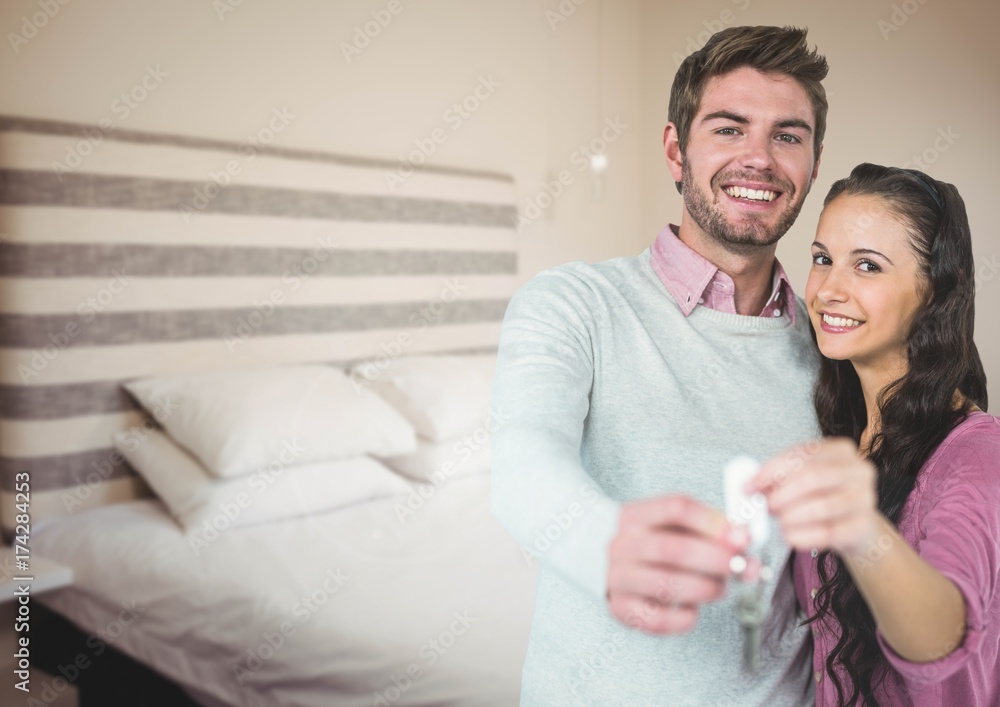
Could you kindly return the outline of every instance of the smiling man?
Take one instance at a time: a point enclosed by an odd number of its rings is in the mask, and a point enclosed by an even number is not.
[[[825,59],[809,49],[803,29],[737,26],[720,32],[682,63],[673,83],[664,146],[667,163],[684,201],[679,227],[671,224],[639,255],[592,264],[572,262],[543,271],[519,289],[509,303],[501,335],[492,403],[510,417],[493,435],[493,512],[539,562],[536,609],[523,673],[521,705],[804,705],[812,703],[811,645],[807,628],[799,627],[795,596],[786,564],[789,553],[774,525],[764,554],[774,572],[766,576],[760,667],[748,672],[742,667],[742,636],[727,583],[747,540],[722,515],[722,469],[737,454],[763,459],[819,435],[811,395],[818,364],[807,315],[775,256],[776,244],[796,218],[817,174],[826,120]]]

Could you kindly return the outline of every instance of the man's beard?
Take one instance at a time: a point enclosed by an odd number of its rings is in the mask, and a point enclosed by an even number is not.
[[[748,173],[730,173],[713,178],[711,194],[706,194],[697,187],[688,162],[684,161],[682,169],[683,197],[686,209],[698,226],[715,240],[733,251],[742,252],[775,244],[790,228],[798,216],[809,190],[808,185],[802,199],[795,202],[796,189],[792,183],[782,180],[762,180],[758,174]],[[774,225],[768,228],[761,218],[765,215],[748,212],[743,223],[731,223],[713,196],[716,192],[716,187],[724,178],[728,179],[774,183],[777,191],[781,191],[788,204]]]

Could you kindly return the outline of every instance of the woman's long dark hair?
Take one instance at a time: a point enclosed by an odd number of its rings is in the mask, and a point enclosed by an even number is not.
[[[908,371],[882,391],[877,401],[881,424],[871,440],[868,457],[877,468],[878,509],[897,526],[903,508],[914,487],[920,469],[951,430],[967,416],[973,404],[987,410],[986,376],[973,338],[975,281],[970,231],[964,202],[953,185],[935,180],[920,172],[864,163],[856,167],[848,177],[834,183],[824,202],[824,208],[841,195],[875,196],[905,225],[928,288],[926,305],[916,314],[907,337]],[[876,621],[839,556],[826,550],[817,557],[821,586],[816,596],[818,613],[807,621],[814,622],[833,616],[841,629],[841,635],[826,663],[827,677],[833,681],[841,705],[878,705],[876,694],[886,675],[887,664],[876,640]],[[814,400],[823,436],[847,436],[858,442],[869,420],[860,382],[851,361],[823,358]],[[961,391],[965,400],[956,408],[954,391]],[[838,667],[850,678],[846,685],[838,675]]]

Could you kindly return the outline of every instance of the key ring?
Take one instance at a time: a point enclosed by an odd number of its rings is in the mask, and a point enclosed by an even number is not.
[[[743,491],[745,484],[756,475],[759,465],[751,458],[739,457],[730,461],[724,472],[724,491],[727,517],[732,524],[746,526],[750,536],[750,543],[744,555],[733,556],[730,565],[736,585],[734,613],[741,626],[744,640],[743,655],[743,666],[745,671],[754,673],[759,663],[761,626],[769,611],[764,602],[765,590],[772,576],[770,557],[766,543],[770,531],[765,499],[759,494],[750,496]]]

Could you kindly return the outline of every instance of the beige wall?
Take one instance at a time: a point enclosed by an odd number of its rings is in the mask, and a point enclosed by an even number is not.
[[[274,108],[286,107],[296,116],[274,144],[396,159],[441,128],[448,138],[431,152],[428,164],[461,166],[513,174],[523,199],[532,198],[562,169],[570,170],[574,179],[544,215],[522,231],[524,275],[572,259],[598,260],[641,250],[639,140],[641,116],[639,0],[604,2],[600,29],[603,88],[598,106],[598,2],[587,0],[579,7],[566,0],[567,16],[552,20],[545,11],[559,6],[556,1],[462,2],[454,0],[376,0],[331,3],[323,0],[186,0],[158,3],[101,0],[68,3],[16,55],[9,45],[0,47],[0,77],[6,89],[0,97],[0,112],[81,121],[111,117],[119,127],[241,140],[265,126]],[[619,116],[628,127],[610,146],[603,200],[594,201],[587,173],[578,173],[572,159],[577,146],[595,139],[605,118]],[[143,77],[148,63],[170,75],[122,120],[111,104]],[[373,21],[372,11],[392,19],[360,52],[345,57],[341,44],[354,42],[355,27]],[[467,118],[445,113],[491,75],[499,85]],[[35,2],[17,0],[0,5],[0,29],[20,32],[21,18],[39,10]],[[216,8],[227,1],[240,4],[219,16]]]
[[[996,4],[975,1],[909,0],[895,3],[907,20],[885,37],[877,22],[893,22],[893,3],[884,1],[798,2],[791,0],[715,0],[705,3],[651,0],[528,0],[461,2],[457,0],[371,0],[350,2],[233,0],[232,12],[217,12],[227,0],[150,3],[103,0],[68,3],[15,52],[7,41],[0,66],[1,113],[92,122],[107,117],[122,127],[240,140],[265,126],[273,109],[285,107],[295,116],[275,144],[397,159],[440,128],[449,136],[427,162],[512,173],[523,203],[566,169],[574,179],[542,217],[521,232],[523,278],[555,263],[578,259],[592,261],[641,252],[666,222],[679,219],[681,205],[662,159],[660,140],[677,55],[707,38],[698,34],[730,24],[793,24],[809,26],[811,38],[829,58],[832,69],[827,83],[832,105],[821,176],[798,222],[779,247],[779,255],[801,292],[808,267],[808,250],[822,197],[831,182],[862,160],[902,165],[914,154],[931,151],[930,173],[958,185],[968,203],[980,273],[978,339],[995,400],[1000,400],[1000,333],[993,323],[1000,300],[1000,271],[992,274],[991,263],[1000,264],[1000,237],[988,216],[994,181],[986,177],[1000,155],[998,72],[1000,45],[991,34],[1000,19]],[[604,119],[617,117],[628,127],[609,147],[602,199],[595,199],[588,172],[577,172],[576,149],[599,135]],[[501,85],[455,129],[443,114],[489,74]],[[341,48],[371,16],[392,6],[402,8],[359,54],[346,61]],[[117,98],[141,82],[148,64],[170,74],[125,117]],[[23,17],[39,12],[38,1],[13,0],[0,5],[0,29],[21,33]],[[939,128],[960,136],[942,152],[932,153]]]

